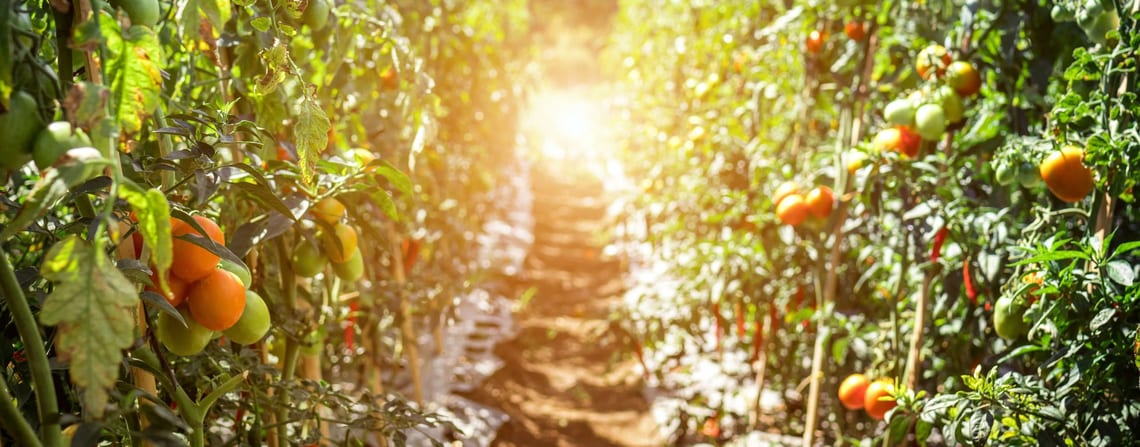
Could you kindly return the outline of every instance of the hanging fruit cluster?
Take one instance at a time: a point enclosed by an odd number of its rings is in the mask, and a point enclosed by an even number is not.
[[[225,238],[221,229],[212,219],[196,214],[192,223],[171,218],[172,251],[174,262],[165,278],[158,277],[156,269],[146,290],[162,295],[180,314],[165,312],[161,314],[156,324],[156,335],[161,343],[175,355],[186,356],[200,353],[215,336],[222,334],[238,344],[251,344],[261,339],[270,329],[270,313],[264,300],[250,289],[251,277],[247,268],[240,263],[221,257],[203,246],[210,244],[225,244]],[[193,241],[179,236],[199,239]]]
[[[891,126],[880,131],[873,140],[873,145],[876,150],[897,152],[908,158],[916,158],[919,154],[922,141],[939,141],[947,130],[961,125],[965,120],[963,100],[972,97],[979,92],[982,82],[981,75],[971,63],[964,61],[955,61],[947,49],[940,45],[930,45],[917,55],[915,67],[920,77],[928,82],[922,87],[888,103],[883,110],[884,117]]]
[[[835,199],[831,187],[820,185],[805,193],[801,193],[797,183],[789,181],[779,185],[771,200],[776,207],[776,213],[781,222],[793,226],[797,226],[806,220],[809,216],[819,219],[826,219],[830,214],[834,206]]]

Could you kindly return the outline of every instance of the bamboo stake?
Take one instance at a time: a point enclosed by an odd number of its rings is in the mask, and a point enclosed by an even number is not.
[[[411,308],[405,288],[406,278],[402,260],[398,255],[401,251],[398,236],[394,224],[389,223],[387,227],[392,256],[392,272],[399,296],[399,311],[402,318],[401,330],[403,339],[403,348],[407,353],[413,384],[413,396],[422,409],[424,403],[421,370],[416,336],[413,323]]]
[[[818,415],[818,406],[821,389],[822,369],[826,341],[829,335],[825,327],[821,324],[817,324],[817,332],[813,351],[812,370],[810,376],[808,404],[805,427],[802,440],[805,447],[809,447],[813,444]],[[817,305],[817,322],[822,323],[827,321],[828,311],[827,304],[833,302],[836,294],[838,265],[840,261],[843,229],[847,214],[847,201],[841,201],[833,230],[833,240],[831,248],[829,268],[826,268],[826,277],[823,295]]]

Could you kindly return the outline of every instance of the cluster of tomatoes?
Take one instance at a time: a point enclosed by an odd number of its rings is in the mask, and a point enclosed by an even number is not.
[[[171,219],[172,250],[173,262],[164,282],[153,272],[147,290],[163,296],[180,314],[180,319],[169,313],[161,313],[155,327],[155,334],[160,342],[176,355],[186,356],[195,354],[203,350],[210,340],[223,334],[229,339],[240,344],[251,344],[261,339],[270,329],[270,316],[268,306],[258,294],[250,290],[251,275],[244,265],[221,257],[196,243],[178,237],[188,235],[206,238],[216,244],[225,244],[225,238],[221,229],[212,219],[196,214],[193,224],[177,219]]]
[[[895,387],[893,381],[883,378],[871,382],[864,374],[856,373],[848,376],[840,385],[838,391],[838,396],[843,406],[850,410],[863,410],[872,418],[876,420],[883,420],[887,412],[896,407],[897,403],[892,396]]]
[[[935,81],[887,104],[883,111],[885,119],[891,126],[880,131],[874,138],[873,145],[877,150],[898,152],[907,158],[918,157],[922,141],[937,141],[942,138],[948,128],[962,123],[964,119],[963,99],[977,94],[982,84],[980,73],[971,63],[964,61],[954,61],[947,49],[940,45],[931,45],[921,51],[916,59],[916,70],[922,79]]]
[[[292,262],[294,273],[302,277],[312,277],[324,271],[326,265],[331,264],[336,275],[343,281],[354,282],[360,279],[364,272],[363,258],[358,245],[358,234],[356,229],[343,221],[346,213],[346,206],[336,198],[329,197],[321,200],[314,204],[311,213],[314,218],[328,224],[330,231],[323,230],[318,232],[319,246],[302,239],[293,251]]]
[[[92,146],[91,139],[80,129],[73,129],[70,123],[65,121],[56,121],[46,125],[41,119],[35,98],[27,92],[15,91],[10,95],[8,111],[0,115],[0,140],[5,141],[0,151],[0,166],[10,169],[19,169],[32,160],[41,171],[50,167],[66,154],[74,158],[83,158],[100,155]]]
[[[776,213],[781,222],[789,225],[796,226],[802,223],[810,216],[821,219],[826,219],[830,214],[834,206],[835,199],[831,188],[823,185],[817,186],[805,194],[800,192],[799,185],[794,182],[788,181],[778,187],[773,197],[773,203],[776,207]]]

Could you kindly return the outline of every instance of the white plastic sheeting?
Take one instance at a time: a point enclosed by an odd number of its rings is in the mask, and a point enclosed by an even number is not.
[[[518,333],[512,318],[513,300],[498,293],[494,284],[485,284],[455,298],[455,319],[443,329],[443,351],[437,354],[429,330],[422,331],[418,342],[423,358],[423,381],[426,410],[438,413],[456,426],[461,433],[451,445],[467,447],[488,447],[493,440],[499,427],[509,419],[505,413],[458,396],[455,392],[467,392],[475,389],[487,378],[503,366],[503,361],[494,355],[494,347],[501,341],[514,337]],[[505,207],[503,214],[488,218],[480,234],[476,235],[478,269],[496,275],[514,276],[522,272],[523,265],[534,241],[533,194],[531,190],[529,165],[521,158],[516,165],[509,168],[502,177],[504,181],[491,194],[490,200]],[[441,429],[408,432],[410,446],[430,446],[429,437],[445,441],[450,436]]]

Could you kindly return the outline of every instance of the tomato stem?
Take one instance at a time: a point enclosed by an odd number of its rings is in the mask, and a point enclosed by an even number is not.
[[[0,380],[0,425],[5,431],[11,435],[18,445],[33,447],[38,447],[42,445],[36,435],[34,430],[23,417],[15,403],[16,401],[10,392],[6,380]]]
[[[7,302],[21,339],[24,343],[28,362],[37,399],[37,406],[44,446],[55,447],[62,445],[62,434],[60,429],[57,398],[50,367],[38,325],[16,276],[6,253],[0,253],[0,279]]]

